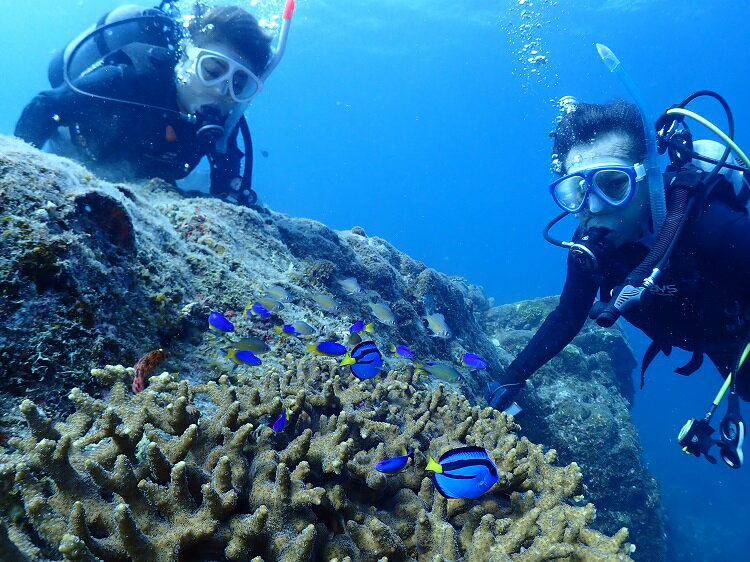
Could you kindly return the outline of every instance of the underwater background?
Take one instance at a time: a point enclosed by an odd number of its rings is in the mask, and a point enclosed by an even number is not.
[[[248,112],[256,150],[254,185],[262,200],[274,210],[319,220],[333,228],[360,226],[434,268],[480,285],[501,304],[559,293],[564,278],[565,252],[544,243],[540,230],[557,211],[548,194],[551,130],[556,113],[556,100],[565,94],[596,103],[627,95],[609,74],[596,56],[594,42],[606,43],[620,58],[642,90],[654,115],[699,89],[714,89],[728,100],[734,112],[739,146],[750,144],[750,77],[745,59],[750,43],[746,28],[750,6],[743,0],[613,0],[591,1],[496,0],[488,3],[439,0],[299,0],[285,59]],[[687,560],[680,546],[697,538],[704,549],[694,560],[744,560],[750,550],[750,474],[684,455],[676,444],[675,436],[686,419],[703,415],[721,380],[709,365],[687,379],[671,372],[686,361],[678,353],[657,359],[650,369],[645,389],[637,393],[632,415],[640,431],[647,466],[661,484],[671,560]],[[121,2],[98,0],[0,1],[5,50],[0,60],[1,89],[0,133],[10,135],[24,105],[46,85],[46,67],[52,53]],[[236,2],[272,22],[283,2]],[[723,126],[723,116],[715,106],[695,104],[699,111]],[[649,343],[634,330],[628,330],[637,358]],[[573,231],[572,219],[555,230],[562,237]],[[190,179],[200,188],[200,172]]]

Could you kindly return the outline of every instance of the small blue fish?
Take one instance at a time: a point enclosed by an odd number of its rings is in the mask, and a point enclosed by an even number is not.
[[[498,480],[498,473],[496,465],[492,461],[484,448],[471,446],[449,450],[441,456],[438,463],[430,456],[425,470],[431,471],[436,488],[440,494],[449,499],[476,499],[491,489]]]
[[[408,359],[412,359],[415,357],[411,351],[407,346],[403,345],[395,346],[397,345],[391,345],[391,352],[396,354],[403,358]]]
[[[278,433],[283,431],[290,416],[291,416],[291,412],[287,409],[285,409],[280,417],[272,424],[271,428],[274,432]]]
[[[375,470],[387,474],[395,474],[403,470],[407,465],[409,460],[413,455],[413,451],[407,451],[405,447],[402,447],[402,455],[380,461],[375,466]]]
[[[220,332],[226,333],[234,331],[234,326],[225,316],[218,312],[210,312],[208,319],[208,323],[210,328]]]
[[[275,329],[277,333],[283,336],[289,336],[291,335],[302,336],[312,335],[315,331],[313,327],[303,321],[298,321],[291,324],[286,324],[281,327],[277,326]]]
[[[383,364],[383,360],[382,355],[373,341],[364,341],[355,346],[349,355],[341,362],[341,366],[349,365],[352,374],[361,379],[369,379],[373,378],[381,371]]]
[[[262,360],[249,350],[242,350],[231,348],[224,351],[226,354],[225,358],[232,360],[236,364],[245,364],[251,366],[258,366],[262,364]]]
[[[310,344],[305,350],[316,355],[320,355],[332,357],[338,356],[346,354],[346,348],[342,345],[335,342],[321,342],[317,344]]]
[[[252,316],[264,318],[269,318],[272,316],[271,312],[259,303],[255,303],[248,306],[245,310],[247,315]]]
[[[487,362],[479,356],[475,354],[469,353],[465,353],[462,359],[462,364],[473,369],[487,369]]]
[[[349,329],[349,333],[357,333],[366,332],[370,333],[374,332],[374,324],[370,323],[366,324],[362,321],[356,321]]]
[[[284,336],[293,335],[301,335],[292,324],[287,324],[280,327],[276,327],[275,329],[277,333]]]

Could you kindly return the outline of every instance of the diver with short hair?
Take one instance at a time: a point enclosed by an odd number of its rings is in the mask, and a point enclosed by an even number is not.
[[[645,118],[638,106],[622,101],[606,104],[583,104],[571,97],[564,98],[553,138],[553,169],[559,177],[549,185],[550,194],[563,212],[545,228],[545,239],[569,250],[566,279],[558,304],[499,380],[488,385],[486,397],[491,406],[503,410],[518,406],[513,402],[530,376],[573,340],[589,316],[602,326],[611,326],[621,315],[653,340],[642,362],[642,380],[649,363],[660,351],[668,354],[674,346],[694,353],[690,362],[676,371],[687,376],[699,367],[705,353],[727,380],[704,418],[688,421],[678,439],[684,451],[716,462],[709,450],[717,444],[723,461],[732,468],[741,467],[744,424],[739,414],[739,398],[750,401],[750,375],[744,361],[750,354],[750,220],[747,207],[750,194],[747,170],[730,155],[730,148],[750,167],[747,157],[732,140],[734,124],[728,105],[718,94],[702,90],[666,112],[657,122],[659,152],[669,152],[671,163],[657,182],[665,200],[665,213],[661,218],[654,216],[648,167],[653,166],[644,129]],[[719,100],[727,113],[730,131],[727,136],[709,122],[685,108],[693,99],[706,96]],[[684,118],[691,117],[723,134],[726,146],[712,140],[693,140]],[[579,220],[572,242],[557,241],[549,233],[553,225],[570,214]],[[720,427],[720,439],[713,439],[710,420],[719,402],[729,389],[729,409]]]
[[[49,140],[53,151],[76,157],[105,178],[120,181],[158,177],[172,183],[189,175],[206,155],[210,164],[210,194],[241,205],[255,205],[257,197],[251,186],[252,142],[244,114],[251,100],[259,94],[265,81],[282,56],[295,1],[287,1],[277,49],[271,49],[271,37],[262,29],[254,16],[238,6],[205,7],[197,2],[195,14],[183,17],[171,2],[164,2],[156,9],[126,4],[104,15],[97,24],[70,43],[50,63],[49,78],[53,89],[41,92],[26,106],[17,124],[14,135],[40,148]]]

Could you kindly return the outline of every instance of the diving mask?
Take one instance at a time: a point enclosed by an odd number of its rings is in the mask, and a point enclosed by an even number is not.
[[[599,165],[581,170],[564,176],[550,184],[550,191],[556,203],[560,208],[569,213],[578,213],[584,209],[591,193],[595,194],[603,201],[613,207],[621,207],[627,204],[634,195],[637,183],[646,177],[646,169],[641,163],[633,166],[611,165]]]
[[[208,88],[214,88],[220,85],[220,94],[229,95],[234,102],[243,104],[248,103],[259,94],[263,86],[262,80],[246,66],[235,60],[219,52],[207,49],[195,47],[190,47],[185,50],[189,61],[188,71],[196,76],[201,84]]]

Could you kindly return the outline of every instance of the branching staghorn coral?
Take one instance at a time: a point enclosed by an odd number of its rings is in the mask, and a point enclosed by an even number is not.
[[[76,389],[69,394],[77,409],[64,423],[52,424],[34,404],[25,400],[20,406],[29,426],[29,436],[11,440],[12,451],[0,456],[0,478],[13,484],[0,487],[1,519],[0,547],[23,553],[21,560],[143,561],[256,560],[441,560],[584,561],[627,561],[630,549],[625,528],[610,538],[588,528],[596,513],[592,504],[580,506],[581,473],[575,463],[562,467],[554,466],[556,454],[517,436],[513,418],[489,408],[472,407],[465,398],[440,387],[430,392],[411,369],[390,372],[387,376],[362,382],[331,360],[286,356],[280,370],[268,369],[256,379],[244,375],[193,386],[167,373],[151,377],[148,388],[135,395],[128,389],[134,370],[109,366],[91,373],[114,384],[108,397],[100,401]],[[498,466],[499,484],[479,500],[447,500],[436,492],[424,469],[427,451],[436,456],[453,447],[469,444],[485,447]],[[389,477],[372,469],[376,462],[399,452],[402,446],[415,450],[414,461],[401,473]],[[291,412],[285,431],[276,434],[269,426],[285,408]]]

